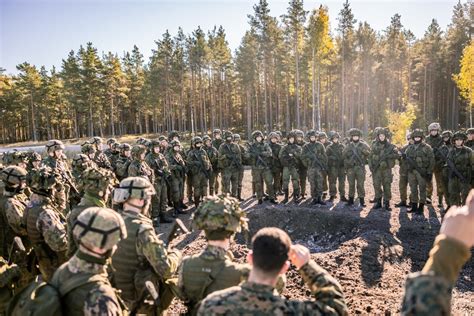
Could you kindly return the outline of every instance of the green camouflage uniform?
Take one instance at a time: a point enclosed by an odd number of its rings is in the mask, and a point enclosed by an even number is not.
[[[344,167],[344,161],[343,157],[344,145],[339,142],[333,142],[327,147],[326,152],[328,159],[328,169],[329,191],[329,195],[333,200],[336,196],[338,191],[341,199],[345,199],[345,181],[346,175]],[[339,139],[339,134],[334,133],[334,137],[338,137]]]
[[[293,189],[293,196],[295,200],[298,200],[300,196],[300,175],[298,169],[299,162],[301,158],[302,148],[295,143],[289,143],[281,149],[279,156],[280,161],[283,167],[283,190],[285,194],[285,199],[287,203],[289,192],[289,183],[291,178]],[[293,133],[287,137],[295,137]]]
[[[450,206],[455,205],[464,205],[468,194],[471,188],[474,164],[474,152],[468,147],[464,146],[458,147],[454,145],[450,151],[447,158],[451,167],[448,167],[448,186],[449,198],[448,203]],[[453,143],[458,139],[466,140],[465,134],[461,132],[456,132],[453,136]],[[457,170],[457,174],[455,170]]]
[[[184,179],[186,174],[187,168],[186,163],[182,156],[180,152],[175,152],[173,148],[175,144],[180,146],[179,141],[174,141],[171,143],[171,147],[166,156],[170,170],[171,174],[170,180],[171,196],[173,204],[176,210],[182,204],[184,196],[183,197],[184,189]]]
[[[161,217],[164,222],[167,214],[168,195],[167,190],[167,182],[170,176],[170,172],[168,162],[165,157],[161,152],[156,154],[151,147],[151,151],[147,154],[146,159],[147,164],[153,169],[154,174],[155,178],[155,182],[153,183],[156,193],[152,198],[152,218]]]
[[[300,192],[302,198],[304,199],[306,194],[306,185],[308,170],[308,168],[306,167],[301,159],[300,160],[299,158],[297,167],[299,176],[299,180]],[[295,130],[294,132],[296,136],[296,143],[302,150],[302,148],[306,143],[304,139],[304,133],[300,130]]]
[[[328,170],[322,170],[322,174],[323,182],[322,180],[323,188],[323,198],[325,198],[327,194],[328,188]],[[326,133],[324,132],[319,132],[318,135],[318,139],[323,145],[327,153],[327,150],[328,146],[332,143],[326,138],[328,137]]]
[[[240,286],[236,286],[210,294],[202,303],[198,311],[198,315],[313,315],[348,315],[348,311],[340,285],[329,273],[315,263],[311,260],[298,270],[313,295],[314,299],[305,301],[289,300],[274,294],[274,288],[270,286],[249,282],[244,282]]]
[[[13,295],[13,285],[17,279],[21,276],[21,271],[19,267],[15,264],[9,264],[4,258],[0,256],[0,315],[4,315]]]
[[[207,196],[209,174],[212,170],[212,166],[210,161],[206,152],[202,146],[202,139],[199,137],[195,137],[193,140],[194,148],[189,151],[187,158],[188,167],[191,173],[191,180],[193,188],[194,194],[194,202],[196,206],[198,206],[203,197]],[[201,144],[201,147],[197,147],[198,144]]]
[[[442,184],[442,171],[444,162],[438,150],[443,144],[443,140],[440,134],[440,126],[436,123],[431,123],[428,129],[430,131],[435,129],[438,130],[438,134],[435,136],[429,134],[426,138],[425,142],[430,145],[433,151],[435,160],[435,164],[433,170],[434,179],[428,182],[427,183],[427,197],[431,200],[432,195],[433,191],[433,181],[436,181],[437,193],[439,201],[444,195],[444,188]]]
[[[231,194],[233,197],[237,197],[238,193],[238,185],[239,171],[242,166],[242,155],[239,146],[230,140],[228,141],[226,140],[219,148],[219,169],[222,170],[222,192]],[[233,137],[232,133],[227,131],[224,134],[225,139]]]
[[[275,203],[275,194],[273,184],[273,178],[271,170],[271,166],[272,152],[269,144],[263,141],[263,133],[260,131],[256,131],[252,133],[253,142],[249,148],[249,157],[250,163],[252,167],[252,175],[255,186],[257,198],[261,203],[264,195],[264,191],[263,182],[265,184],[269,199]],[[259,143],[256,139],[257,137],[261,137],[261,141]]]
[[[215,191],[214,190],[217,184],[218,187],[217,179],[218,175],[218,150],[210,143],[209,146],[207,145],[209,142],[206,140],[210,140],[209,136],[205,137],[204,135],[203,140],[205,144],[204,149],[206,152],[211,163],[212,167],[209,178],[209,195],[214,195]]]
[[[443,144],[437,151],[437,155],[440,157],[442,166],[441,176],[441,184],[443,188],[443,191],[446,203],[449,205],[449,200],[448,196],[449,192],[448,188],[449,178],[449,169],[447,166],[447,161],[448,155],[452,147],[453,147],[451,141],[453,133],[450,131],[443,131],[442,136],[443,140]],[[442,199],[444,197],[438,197],[439,201],[439,207],[443,208]]]
[[[273,132],[268,136],[270,148],[272,151],[271,168],[273,179],[273,186],[275,194],[281,193],[282,187],[282,179],[283,167],[281,163],[279,158],[279,154],[282,148],[282,146],[278,141],[279,138],[277,133]],[[270,141],[273,138],[277,139],[277,142],[274,143]]]
[[[327,163],[328,161],[325,148],[323,144],[316,140],[316,132],[313,130],[307,132],[307,137],[310,141],[303,146],[302,149],[301,159],[303,163],[308,170],[308,174],[311,192],[311,196],[314,204],[318,203],[322,203],[323,185],[323,174],[327,169]],[[313,136],[315,139],[313,142],[311,139]]]
[[[216,169],[214,169],[214,194],[218,194],[219,188],[219,183],[218,178],[220,174],[222,178],[222,170],[221,170],[219,165],[218,164]],[[224,140],[220,138],[219,139],[215,138],[216,133],[222,134],[221,133],[221,131],[217,129],[213,131],[214,138],[212,141],[212,147],[213,147],[219,152],[220,147],[224,142]]]
[[[471,148],[473,151],[474,149],[474,139],[470,140],[469,139],[465,142],[465,146]],[[474,136],[474,128],[470,128],[466,130],[466,132],[469,138],[469,135],[471,135],[471,138],[473,134]]]
[[[241,138],[239,134],[234,134],[233,137],[234,142],[239,146],[241,153],[242,161],[242,165],[239,170],[238,178],[237,199],[239,199],[239,201],[243,200],[241,196],[242,190],[243,181],[244,173],[244,165],[248,165],[249,163],[249,154],[247,148],[242,145],[241,142]]]
[[[358,135],[360,138],[362,135],[361,131],[357,129],[351,129],[349,132],[351,139],[349,143],[344,149],[343,153],[344,161],[344,165],[347,173],[347,177],[349,185],[349,203],[352,204],[354,200],[356,188],[357,185],[357,194],[361,202],[362,207],[364,203],[365,194],[364,181],[365,183],[366,171],[365,166],[370,153],[370,146],[361,139],[356,142],[352,141],[352,136]]]
[[[399,156],[398,152],[395,146],[388,141],[388,130],[380,129],[376,136],[377,137],[376,141],[372,144],[369,160],[369,167],[372,174],[375,197],[375,203],[374,208],[379,208],[382,206],[381,200],[383,195],[384,206],[387,210],[389,207],[389,202],[392,196],[391,191],[391,185],[393,177],[392,169],[395,165],[395,162]],[[383,133],[386,137],[384,141],[380,141],[379,135]]]
[[[405,206],[406,204],[407,199],[408,179],[408,175],[409,165],[405,158],[403,157],[406,155],[406,151],[410,144],[411,143],[409,143],[405,145],[400,149],[399,166],[399,184],[400,202],[399,206]]]
[[[153,169],[148,165],[146,161],[141,159],[140,155],[146,153],[146,147],[141,145],[137,145],[132,148],[132,160],[129,166],[127,171],[128,177],[137,177],[137,176],[145,178],[153,184],[155,180],[154,175]]]

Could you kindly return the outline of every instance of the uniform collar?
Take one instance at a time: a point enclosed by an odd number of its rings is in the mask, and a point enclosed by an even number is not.
[[[212,259],[226,259],[226,258],[228,255],[228,251],[225,249],[221,247],[211,245],[207,245],[207,246],[203,252],[202,255],[207,258]]]
[[[101,199],[90,194],[91,193],[86,192],[82,198],[79,204],[81,206],[91,206],[106,207],[106,203]]]
[[[244,289],[248,290],[255,293],[269,293],[267,294],[273,295],[273,293],[274,287],[267,285],[257,283],[253,282],[245,281],[247,282],[242,283],[241,287]]]

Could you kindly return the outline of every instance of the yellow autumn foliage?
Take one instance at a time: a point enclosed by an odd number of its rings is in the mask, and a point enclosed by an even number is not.
[[[461,96],[466,99],[468,103],[472,108],[474,105],[474,40],[472,40],[470,45],[466,46],[463,51],[463,55],[460,62],[461,65],[459,74],[453,76],[454,79],[460,91]]]
[[[416,118],[416,107],[412,104],[408,104],[405,111],[400,112],[396,112],[387,110],[386,115],[388,122],[388,127],[392,134],[392,143],[397,145],[401,145],[406,143],[406,135],[410,130],[412,125]]]

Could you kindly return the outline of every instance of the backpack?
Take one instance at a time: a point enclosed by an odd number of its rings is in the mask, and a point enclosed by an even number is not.
[[[63,313],[61,298],[67,295],[68,293],[77,288],[90,283],[96,283],[101,281],[105,278],[100,275],[79,274],[71,278],[61,285],[61,292],[58,288],[51,284],[46,282],[34,281],[14,295],[8,306],[6,313],[7,316],[44,316],[58,316],[67,315],[67,313]]]

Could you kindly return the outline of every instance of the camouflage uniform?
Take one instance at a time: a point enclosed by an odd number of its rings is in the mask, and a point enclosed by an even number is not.
[[[397,207],[407,207],[407,200],[408,178],[408,172],[409,166],[406,160],[406,151],[409,145],[414,142],[412,140],[411,134],[407,134],[407,144],[402,147],[399,151],[400,152],[399,161],[399,184],[400,202],[394,205]]]
[[[344,161],[344,165],[347,173],[347,177],[349,185],[349,205],[353,205],[354,201],[355,191],[357,181],[357,192],[360,203],[361,206],[365,206],[364,197],[365,199],[365,190],[364,185],[366,174],[365,166],[370,153],[370,147],[361,139],[362,133],[359,129],[353,128],[348,132],[351,138],[350,143],[345,147],[343,153]],[[358,136],[359,140],[355,142],[353,139],[354,136]]]
[[[67,248],[67,239],[66,222],[61,212],[57,210],[49,197],[53,195],[59,180],[57,175],[50,168],[46,167],[29,174],[28,184],[34,193],[26,210],[26,224],[28,237],[31,242],[37,258],[40,271],[44,280],[48,281],[56,269],[64,261]]]
[[[327,195],[328,187],[328,170],[323,170],[321,171],[323,180],[322,182],[323,188],[323,194],[322,198],[325,199]],[[323,144],[323,145],[327,152],[327,150],[328,146],[332,143],[328,140],[328,137],[326,133],[325,132],[321,132],[317,133],[319,142]]]
[[[132,161],[129,166],[127,171],[128,177],[137,177],[137,176],[145,178],[153,184],[155,180],[154,175],[153,169],[149,166],[145,160],[146,151],[146,147],[142,145],[135,145],[132,149]]]
[[[78,154],[73,158],[72,165],[72,175],[76,181],[80,181],[81,176],[84,171],[88,168],[92,167],[95,165],[93,163],[87,155],[83,154]]]
[[[443,131],[441,136],[443,139],[443,145],[437,150],[437,154],[438,154],[442,162],[442,172],[441,170],[442,177],[441,184],[443,188],[444,195],[446,203],[449,205],[448,193],[449,193],[448,189],[449,177],[449,169],[447,165],[447,159],[450,151],[452,147],[452,143],[451,142],[453,134],[451,131],[447,130],[448,131]],[[439,200],[439,207],[443,209],[442,196]]]
[[[374,209],[378,209],[382,207],[382,194],[383,196],[383,205],[386,210],[390,210],[390,201],[392,196],[391,191],[391,185],[393,176],[392,169],[395,165],[395,161],[400,157],[395,146],[389,142],[388,138],[389,136],[389,131],[381,127],[376,134],[376,140],[372,145],[369,160],[369,165],[372,175],[375,197]],[[380,134],[385,136],[384,141],[380,140]]]
[[[110,162],[112,170],[116,170],[116,168],[117,162],[120,156],[120,145],[122,145],[118,143],[114,143],[113,145],[112,143],[112,148],[110,154],[107,156]]]
[[[283,146],[279,142],[279,135],[275,132],[271,132],[268,137],[270,148],[272,151],[271,168],[273,179],[273,187],[275,194],[282,194],[282,178],[283,168],[279,158],[279,154]],[[272,139],[275,139],[275,142],[272,142]]]
[[[298,161],[298,165],[297,165],[299,177],[299,182],[301,198],[304,199],[306,194],[306,183],[308,171],[308,168],[304,165],[302,160],[300,158]],[[302,148],[306,143],[304,139],[304,133],[300,130],[295,130],[294,133],[296,136],[296,144]]]
[[[214,190],[216,185],[218,172],[218,150],[212,144],[211,139],[209,136],[205,135],[203,138],[204,146],[205,144],[204,149],[206,152],[211,163],[212,167],[209,178],[209,195],[214,195]]]
[[[408,179],[410,187],[410,192],[411,212],[423,212],[425,201],[426,203],[426,183],[431,177],[435,162],[433,151],[430,146],[423,141],[424,134],[423,130],[415,129],[412,134],[413,139],[417,138],[417,137],[422,139],[417,143],[416,141],[408,147],[405,153],[405,156],[409,164],[408,175]]]
[[[109,160],[105,154],[102,151],[100,147],[102,143],[102,139],[99,137],[94,137],[88,142],[94,146],[95,146],[96,150],[95,155],[92,160],[98,165],[98,167],[112,170],[112,167]]]
[[[348,315],[348,310],[343,295],[341,287],[337,281],[326,271],[315,263],[312,259],[298,270],[310,290],[315,300],[300,301],[294,300],[287,300],[281,296],[275,295],[271,286],[249,282],[243,282],[240,286],[236,286],[210,294],[202,303],[198,311],[198,315],[299,315]]]
[[[212,146],[217,150],[219,151],[220,147],[224,142],[223,138],[218,138],[217,135],[221,136],[223,132],[219,129],[214,129],[213,134]],[[222,178],[222,171],[220,168],[219,164],[218,164],[216,169],[214,169],[215,176],[214,189],[214,194],[218,194],[219,188],[219,183],[218,178],[220,174]]]
[[[116,144],[117,144],[117,140],[114,138],[109,138],[106,143],[108,147],[107,149],[103,151],[104,155],[109,159],[110,162],[110,157],[114,154],[115,150],[113,149],[113,145]]]
[[[224,133],[224,137],[226,140],[219,148],[219,162],[218,164],[221,171],[222,169],[222,190],[224,194],[229,193],[234,197],[236,197],[238,193],[238,185],[239,171],[242,166],[242,158],[240,148],[238,145],[232,142],[233,136],[231,132],[227,131]]]
[[[115,170],[114,170],[118,180],[121,180],[127,177],[128,177],[128,169],[131,162],[131,159],[129,155],[126,154],[131,151],[131,147],[129,144],[125,143],[120,145],[120,155],[118,159],[117,160]]]
[[[288,142],[288,144],[282,147],[279,156],[280,161],[283,166],[283,189],[285,196],[283,203],[287,203],[289,196],[289,183],[291,178],[293,189],[293,197],[295,202],[299,202],[300,196],[300,181],[298,169],[298,165],[300,164],[301,154],[302,150],[300,146],[296,144],[296,136],[293,131],[288,135],[288,139],[292,138],[295,142],[294,143]]]
[[[181,153],[174,150],[174,147],[178,146],[182,147],[179,141],[175,140],[171,142],[171,147],[166,156],[169,166],[171,174],[170,180],[171,191],[171,195],[174,208],[174,214],[175,216],[182,211],[183,201],[184,180],[187,169],[186,163],[181,154]]]
[[[344,161],[343,157],[344,145],[337,141],[338,142],[333,141],[326,149],[326,153],[328,158],[328,171],[329,189],[330,201],[334,200],[338,190],[341,201],[347,201],[345,195],[345,181],[346,175],[344,167]],[[335,132],[331,132],[332,140],[335,138],[340,139],[339,133]],[[335,188],[337,183],[337,189]]]
[[[443,140],[440,134],[441,128],[439,123],[431,123],[428,128],[429,134],[426,138],[425,142],[430,145],[433,151],[435,160],[435,164],[433,170],[434,179],[427,182],[427,202],[431,202],[431,199],[433,191],[433,182],[435,179],[436,183],[438,200],[438,204],[442,204],[442,199],[444,195],[444,188],[442,184],[442,170],[444,162],[439,152],[439,148],[443,145]],[[431,135],[431,132],[436,130],[438,132],[435,136]]]
[[[233,256],[231,252],[221,247],[208,244],[202,253],[185,257],[181,263],[178,274],[179,276],[178,287],[179,298],[184,301],[188,309],[188,314],[196,315],[198,303],[208,295],[213,292],[227,288],[239,284],[243,279],[247,277],[250,270],[248,265],[233,262]],[[247,229],[247,219],[244,211],[240,208],[239,203],[236,199],[223,196],[209,196],[202,203],[193,215],[192,220],[193,229],[204,230],[207,240],[224,240],[229,238],[236,233]]]
[[[310,141],[302,147],[301,159],[308,170],[312,201],[312,204],[319,204],[324,205],[326,204],[322,198],[323,190],[323,172],[326,173],[328,161],[324,145],[317,140],[317,136],[315,130],[310,130],[307,134],[307,139]]]
[[[13,295],[13,285],[18,278],[21,274],[20,268],[15,264],[9,264],[4,258],[0,256],[0,315],[4,315]]]
[[[462,145],[459,147],[454,144],[447,157],[448,165],[448,180],[449,178],[448,187],[448,205],[464,205],[468,194],[471,188],[474,164],[474,153],[470,148]],[[453,136],[453,141],[454,143],[458,140],[466,141],[466,135],[462,132],[456,132]]]
[[[108,279],[107,268],[107,260],[110,256],[110,250],[117,244],[119,240],[126,237],[126,231],[123,219],[117,213],[110,209],[98,207],[90,207],[80,214],[74,226],[74,237],[81,245],[79,251],[68,261],[61,266],[54,274],[50,282],[60,293],[68,292],[61,296],[61,303],[68,315],[103,315],[118,316],[122,315],[122,304]],[[70,290],[67,285],[76,280],[84,280],[83,284]],[[93,255],[87,253],[87,252],[97,248],[107,252]]]
[[[272,152],[269,144],[264,142],[263,137],[263,133],[260,131],[254,131],[252,134],[253,143],[249,146],[249,158],[252,169],[252,176],[254,179],[258,203],[261,204],[263,200],[264,192],[263,183],[265,183],[269,198],[271,203],[276,203],[275,198],[275,194],[273,184],[273,179],[271,169]],[[261,138],[260,142],[256,140],[259,136]]]
[[[201,137],[194,137],[192,141],[194,148],[188,153],[187,160],[188,166],[192,176],[191,180],[194,191],[194,202],[197,208],[203,197],[207,196],[209,175],[212,169],[212,166],[206,152],[202,146],[203,144]]]
[[[167,183],[170,176],[170,172],[168,162],[165,157],[161,152],[157,153],[153,150],[157,147],[160,148],[160,143],[157,141],[150,141],[150,151],[145,158],[147,163],[153,170],[155,177],[155,182],[153,183],[156,194],[152,198],[152,218],[159,218],[162,223],[168,223],[172,222],[168,215],[167,208],[168,200],[167,187]]]
[[[239,134],[234,134],[233,136],[233,140],[239,147],[241,151],[242,161],[242,165],[239,170],[238,179],[238,185],[237,194],[236,198],[240,201],[243,201],[242,196],[241,198],[244,173],[244,165],[248,164],[249,157],[250,158],[246,148],[241,144],[241,138]]]
[[[465,142],[465,146],[466,146],[474,150],[474,128],[470,128],[466,130],[467,136],[468,136],[468,140]]]

